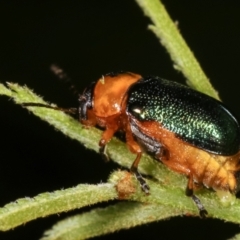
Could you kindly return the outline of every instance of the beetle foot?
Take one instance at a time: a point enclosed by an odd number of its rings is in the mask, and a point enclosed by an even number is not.
[[[201,218],[206,218],[208,214],[207,210],[206,210],[198,197],[197,197],[193,194],[191,197],[196,205],[197,205],[198,211],[199,209],[199,214]]]
[[[134,170],[134,173],[140,185],[143,192],[148,195],[149,193],[150,188],[140,173],[136,170],[135,172]]]
[[[205,210],[200,210],[199,213],[201,218],[206,218],[208,214],[207,210],[203,209]]]

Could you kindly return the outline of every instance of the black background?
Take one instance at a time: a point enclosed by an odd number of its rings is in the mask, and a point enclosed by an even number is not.
[[[0,8],[0,82],[9,81],[27,85],[41,95],[48,101],[56,103],[63,107],[77,107],[77,100],[68,90],[66,86],[50,73],[49,65],[54,62],[59,64],[71,77],[77,86],[81,90],[91,82],[99,78],[103,73],[119,70],[127,70],[146,75],[157,75],[164,78],[184,82],[183,76],[175,71],[168,55],[154,35],[147,28],[149,21],[143,14],[141,10],[133,0],[117,0],[113,1],[81,0],[79,1],[0,1]],[[74,186],[80,183],[98,183],[106,180],[111,171],[119,167],[113,163],[104,163],[99,155],[91,151],[87,150],[76,142],[69,139],[12,102],[6,97],[0,95],[1,128],[0,133],[1,139],[0,156],[0,206],[22,197],[32,197],[42,192],[51,191]],[[229,1],[222,5],[220,1],[183,1],[165,0],[164,4],[173,19],[179,22],[179,29],[200,62],[204,70],[218,91],[224,102],[239,116],[239,83],[240,27],[240,3],[236,1]],[[165,221],[151,224],[101,237],[101,239],[121,239],[125,237],[160,239],[213,239],[227,239],[240,231],[239,226],[221,221],[209,219],[203,220],[196,218],[179,217]],[[33,221],[8,232],[0,233],[0,239],[39,239],[45,229],[49,228],[57,221],[82,210],[74,212],[65,213]]]

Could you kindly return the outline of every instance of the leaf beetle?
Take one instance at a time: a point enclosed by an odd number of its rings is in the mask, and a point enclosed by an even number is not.
[[[125,133],[126,143],[130,151],[134,153],[136,157],[130,169],[135,175],[139,182],[143,191],[149,194],[149,188],[142,176],[138,171],[138,166],[143,152],[146,152],[175,172],[186,175],[188,179],[186,190],[186,195],[192,197],[199,210],[200,216],[205,217],[207,212],[201,202],[194,194],[194,190],[202,186],[235,194],[239,190],[240,174],[240,125],[234,116],[221,102],[181,84],[159,78],[154,76],[146,77],[130,72],[118,72],[104,75],[97,81],[92,83],[79,97],[79,121],[85,126],[99,126],[104,128],[99,144],[99,152],[106,157],[105,147],[116,132],[121,131]],[[24,106],[41,106],[41,104],[27,103]]]
[[[237,120],[222,103],[204,94],[183,85],[156,77],[148,77],[144,78],[137,74],[126,72],[112,73],[106,75],[86,89],[79,99],[80,104],[79,111],[80,122],[86,125],[98,125],[106,128],[99,143],[101,153],[103,153],[106,145],[117,131],[121,130],[125,132],[127,145],[131,151],[137,155],[131,167],[131,171],[135,174],[140,183],[143,190],[148,193],[149,188],[137,169],[143,151],[147,152],[174,171],[186,175],[188,179],[186,194],[192,197],[199,209],[201,217],[206,215],[206,211],[199,200],[193,193],[195,189],[202,185],[206,187],[235,193],[238,189],[240,152],[240,128]]]

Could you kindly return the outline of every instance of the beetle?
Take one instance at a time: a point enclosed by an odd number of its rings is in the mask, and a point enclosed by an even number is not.
[[[194,194],[194,190],[202,186],[216,190],[220,190],[232,193],[236,193],[239,189],[240,184],[240,127],[236,118],[221,102],[181,84],[159,78],[154,76],[146,77],[130,72],[117,72],[103,75],[98,81],[94,82],[79,95],[79,106],[78,110],[79,120],[84,126],[98,126],[104,128],[99,144],[99,152],[106,157],[105,147],[116,132],[121,131],[125,133],[127,147],[136,155],[130,170],[134,173],[140,184],[143,191],[149,194],[149,188],[144,179],[138,171],[138,166],[143,152],[146,152],[175,172],[186,175],[188,179],[186,190],[186,195],[192,197],[199,210],[200,216],[205,217],[208,213],[199,200]],[[26,103],[25,106],[40,106],[42,104]]]

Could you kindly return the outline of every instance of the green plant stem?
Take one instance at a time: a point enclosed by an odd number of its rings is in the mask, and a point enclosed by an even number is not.
[[[117,193],[114,184],[105,183],[105,184],[94,185],[82,184],[76,187],[63,190],[56,191],[51,193],[43,193],[33,198],[25,198],[19,199],[12,203],[6,205],[2,208],[0,208],[0,230],[4,231],[8,230],[37,218],[44,217],[49,215],[67,211],[78,208],[105,201],[108,201],[117,198]]]
[[[52,229],[45,232],[44,237],[40,240],[77,240],[86,239],[105,234],[115,232],[122,229],[128,229],[136,226],[179,215],[181,211],[166,206],[155,204],[146,204],[134,202],[124,202],[102,209],[98,208],[86,213],[69,218],[59,222],[55,225],[54,225]]]
[[[136,0],[136,1],[142,9],[146,15],[150,18],[153,23],[154,24],[149,26],[149,29],[151,29],[159,39],[162,44],[167,50],[170,56],[174,63],[175,68],[183,73],[187,80],[189,85],[199,91],[209,95],[217,99],[219,99],[218,93],[214,90],[211,84],[206,76],[202,70],[199,64],[191,51],[182,37],[176,23],[173,22],[170,17],[162,3],[158,0]]]

